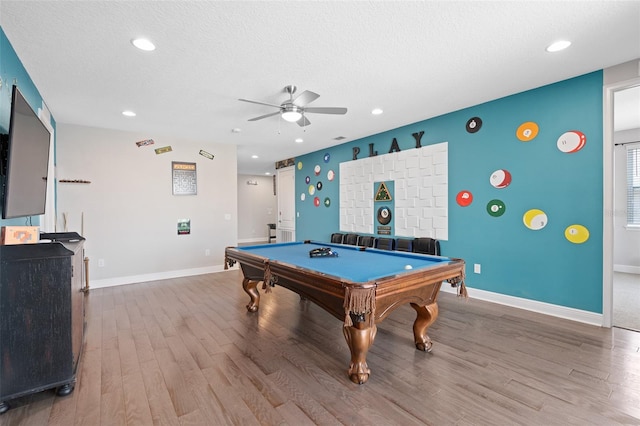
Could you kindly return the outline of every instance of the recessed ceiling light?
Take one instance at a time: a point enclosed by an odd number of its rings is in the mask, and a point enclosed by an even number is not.
[[[563,50],[567,48],[571,45],[571,41],[562,40],[553,43],[546,48],[546,51],[551,53],[556,52]]]
[[[139,38],[131,40],[131,43],[137,48],[144,51],[152,51],[156,49],[156,47],[150,40],[143,38]]]
[[[122,115],[129,117],[135,117],[136,115],[136,113],[132,111],[127,110],[122,112]]]
[[[239,128],[234,128],[230,131],[232,131],[232,133],[240,133],[242,130]]]
[[[258,155],[252,155],[251,158],[255,159],[259,158]]]
[[[269,172],[265,172],[265,175],[271,175],[271,173]]]
[[[371,112],[372,115],[379,115],[383,113],[383,110],[380,108],[374,108]]]
[[[296,138],[295,141],[297,143],[302,143],[303,141],[303,139],[301,138]]]

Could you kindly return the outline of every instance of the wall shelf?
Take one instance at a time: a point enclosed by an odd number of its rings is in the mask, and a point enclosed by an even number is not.
[[[82,180],[73,180],[65,179],[61,179],[57,182],[61,183],[65,183],[84,184],[90,184],[91,182],[92,181]]]

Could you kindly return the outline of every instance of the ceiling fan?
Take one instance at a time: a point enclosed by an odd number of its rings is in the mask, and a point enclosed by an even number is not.
[[[308,126],[310,122],[305,115],[307,113],[332,114],[346,114],[348,108],[336,107],[305,107],[310,103],[316,100],[320,95],[310,91],[306,90],[299,95],[294,100],[293,96],[297,89],[296,85],[289,85],[284,88],[285,92],[289,94],[289,99],[279,105],[244,99],[239,99],[239,101],[274,107],[279,109],[279,111],[249,119],[248,121],[255,121],[280,114],[284,120],[291,122],[295,122],[300,126]]]

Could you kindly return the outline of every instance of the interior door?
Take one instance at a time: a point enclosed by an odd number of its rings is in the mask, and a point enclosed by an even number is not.
[[[277,170],[277,196],[278,208],[277,241],[280,242],[295,241],[295,168],[292,166]]]

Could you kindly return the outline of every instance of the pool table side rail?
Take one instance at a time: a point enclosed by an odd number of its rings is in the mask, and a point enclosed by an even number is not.
[[[355,282],[280,261],[273,261],[268,258],[231,247],[225,250],[225,269],[235,262],[239,262],[245,278],[256,281],[263,281],[263,289],[268,293],[275,284],[286,288],[315,303],[340,320],[345,320],[345,307],[350,305],[349,297],[360,292],[371,292],[374,296],[369,310],[372,315],[371,320],[376,323],[380,322],[399,306],[410,303],[424,306],[435,302],[443,280],[464,287],[465,262],[461,259],[453,258],[449,262],[418,270],[409,270],[365,283]],[[368,310],[364,309],[354,313],[363,313]]]

